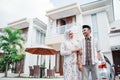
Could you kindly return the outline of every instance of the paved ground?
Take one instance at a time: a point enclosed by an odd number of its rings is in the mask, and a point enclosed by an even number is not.
[[[0,80],[63,80],[63,78],[53,78],[47,79],[49,78],[45,79],[47,78],[37,78],[39,79],[33,78],[0,78]]]
[[[53,78],[54,77],[48,78],[49,77],[45,78],[31,78],[33,77],[29,78],[24,76],[24,73],[23,75],[21,74],[22,77],[26,77],[24,78],[12,78],[18,76],[18,74],[8,74],[8,77],[10,78],[4,78],[4,73],[0,73],[0,80],[63,80],[63,76],[56,76]]]
[[[63,78],[36,78],[38,79],[34,78],[0,78],[0,80],[63,80]],[[116,80],[120,80],[119,78],[114,79]]]
[[[59,78],[0,78],[0,80],[63,80],[63,77]],[[120,78],[116,78],[115,80],[120,80]]]
[[[63,80],[63,76],[57,76],[54,78],[3,78],[4,74],[1,74],[0,72],[0,80]],[[8,77],[14,76],[12,77],[19,75],[17,74],[18,75],[10,74],[9,73]],[[120,80],[120,77],[117,76],[115,79],[116,80]],[[21,74],[21,76],[22,76],[22,75]]]

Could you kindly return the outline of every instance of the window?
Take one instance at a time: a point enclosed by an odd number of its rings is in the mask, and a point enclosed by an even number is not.
[[[74,15],[75,16],[70,16],[65,18],[59,19],[56,21],[57,31],[58,33],[62,34],[66,31],[65,30],[69,29],[73,26],[76,21],[76,16]]]
[[[41,32],[43,31],[36,30],[36,42],[39,44],[44,44],[45,42],[45,33]]]
[[[93,38],[94,36],[97,40],[99,38],[98,33],[98,32],[97,19],[96,12],[95,14],[91,14],[92,24],[92,28],[91,26],[92,32],[91,34],[93,35]]]
[[[57,20],[57,26],[61,26],[73,23],[74,22],[76,22],[76,16],[74,16],[76,15],[72,16],[60,19]]]

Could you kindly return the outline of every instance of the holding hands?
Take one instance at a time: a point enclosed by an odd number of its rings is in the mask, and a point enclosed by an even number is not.
[[[77,51],[77,63],[79,71],[82,71],[83,67],[82,65],[81,58],[82,53],[80,48],[76,47],[74,47],[76,48],[72,50],[72,53],[76,53]]]
[[[82,63],[80,62],[78,62],[78,67],[79,71],[82,71],[83,69]]]
[[[76,47],[73,51],[72,49],[73,54],[75,52],[77,52],[77,62],[79,71],[82,71],[83,68],[81,60],[81,56],[82,54],[81,49]]]

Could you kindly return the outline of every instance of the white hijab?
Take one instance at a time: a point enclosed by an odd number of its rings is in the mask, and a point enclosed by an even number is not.
[[[72,29],[67,29],[69,30],[66,30],[64,34],[65,40],[72,42],[75,46],[79,46],[78,42],[74,39],[74,33]],[[70,30],[73,34],[73,38],[71,39],[69,38],[69,34]]]
[[[73,32],[72,29],[69,29],[64,32],[64,36],[65,40],[69,40],[70,38],[69,37],[69,33],[70,31]]]

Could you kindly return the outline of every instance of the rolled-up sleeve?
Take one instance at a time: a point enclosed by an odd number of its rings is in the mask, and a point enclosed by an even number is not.
[[[62,43],[60,47],[60,53],[62,56],[66,55],[70,55],[71,54],[71,50],[66,50],[66,47],[64,43]]]

